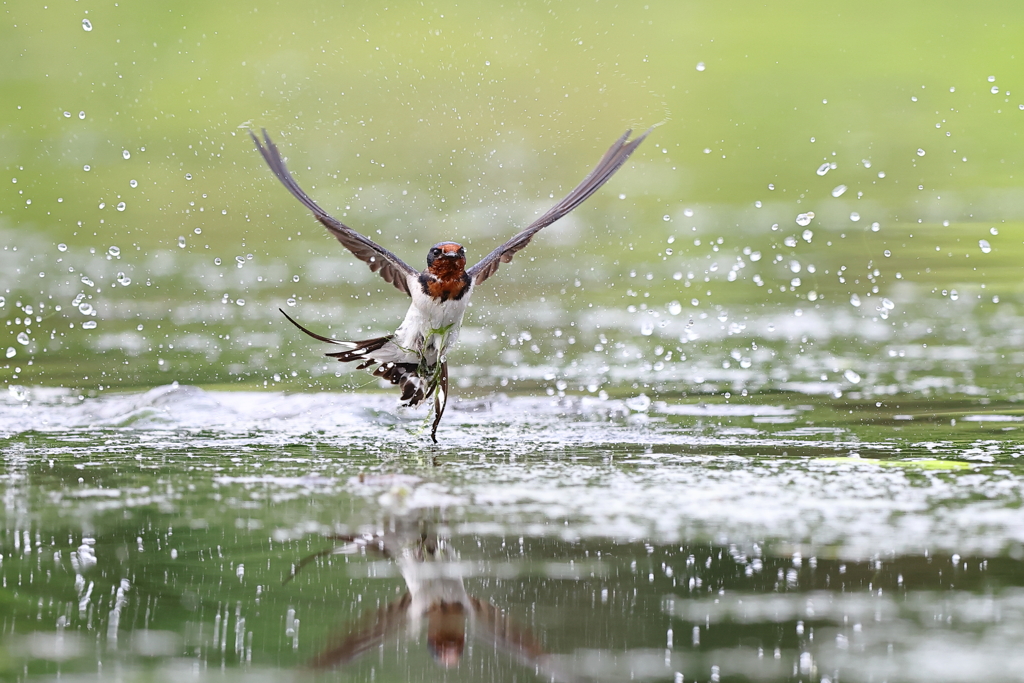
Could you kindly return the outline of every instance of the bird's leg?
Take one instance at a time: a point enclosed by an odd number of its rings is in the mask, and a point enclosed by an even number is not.
[[[443,360],[440,364],[440,383],[434,398],[434,406],[435,418],[432,426],[431,437],[434,443],[437,444],[436,432],[446,406],[448,395],[448,379],[447,362]]]
[[[431,440],[437,444],[436,432],[447,402],[448,390],[448,384],[447,363],[444,355],[446,351],[450,333],[455,324],[451,324],[440,328],[430,330],[425,337],[420,356],[420,375],[429,378],[426,396],[434,395],[434,403],[433,410],[435,415],[431,431]],[[435,337],[439,340],[436,346],[437,354],[437,359],[432,366],[427,365],[428,349]]]

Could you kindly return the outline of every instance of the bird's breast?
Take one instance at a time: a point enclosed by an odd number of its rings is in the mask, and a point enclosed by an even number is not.
[[[464,273],[460,277],[444,278],[437,278],[428,273],[420,275],[420,281],[423,293],[438,302],[457,301],[463,298],[470,288],[470,277]]]
[[[449,328],[449,340],[453,343],[456,337],[472,293],[471,283],[467,283],[462,290],[447,298],[431,295],[429,283],[424,283],[422,287],[413,289],[412,303],[404,321],[396,334],[404,340],[404,346],[411,348],[416,346],[433,331]]]

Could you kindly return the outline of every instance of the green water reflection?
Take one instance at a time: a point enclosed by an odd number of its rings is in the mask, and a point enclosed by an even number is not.
[[[804,419],[772,434],[745,433],[789,450],[785,456],[731,439],[750,418],[720,418],[725,426],[618,427],[655,444],[533,449],[533,455],[491,449],[438,451],[433,458],[363,454],[327,433],[287,439],[275,432],[143,428],[30,432],[8,440],[3,475],[7,522],[2,541],[4,675],[13,679],[116,671],[131,680],[163,679],[187,673],[203,680],[236,672],[273,677],[318,675],[347,680],[679,680],[872,680],[954,680],[966,669],[992,680],[1013,680],[1018,662],[1004,649],[1024,624],[1019,449],[1014,440],[934,443],[930,460],[901,459],[902,467],[878,467],[869,459],[813,458],[814,452],[884,451],[892,445],[813,431]]]

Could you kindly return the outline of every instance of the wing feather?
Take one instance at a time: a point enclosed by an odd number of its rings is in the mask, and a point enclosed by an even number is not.
[[[258,150],[278,179],[327,229],[338,241],[358,258],[368,264],[371,270],[379,273],[384,280],[411,297],[410,288],[420,274],[394,254],[330,216],[309,197],[298,185],[289,172],[277,148],[264,128],[262,141],[250,130],[249,132]]]
[[[622,165],[653,129],[653,128],[633,140],[629,141],[630,129],[611,146],[597,165],[572,192],[526,228],[489,254],[466,272],[476,285],[480,284],[497,271],[501,263],[508,263],[518,251],[525,247],[537,232],[569,213],[602,187]]]

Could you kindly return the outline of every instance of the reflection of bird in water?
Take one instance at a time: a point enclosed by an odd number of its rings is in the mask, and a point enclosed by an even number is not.
[[[434,416],[431,437],[436,444],[436,433],[447,399],[448,380],[446,353],[455,342],[474,288],[496,272],[501,264],[510,262],[515,254],[526,246],[537,232],[569,213],[599,189],[619,168],[648,134],[629,141],[629,130],[606,153],[590,174],[567,196],[530,225],[467,270],[465,249],[462,245],[449,241],[437,243],[427,252],[427,268],[420,273],[392,253],[329,215],[302,191],[290,174],[276,146],[264,129],[262,141],[250,131],[257,148],[279,180],[344,246],[387,282],[411,297],[412,302],[404,320],[393,334],[361,341],[335,340],[310,331],[285,314],[289,321],[308,335],[321,341],[341,345],[345,350],[327,354],[343,362],[359,361],[358,369],[375,367],[373,374],[401,387],[403,406],[415,406],[434,395]]]
[[[403,633],[417,639],[425,624],[427,647],[435,662],[447,668],[458,666],[466,645],[467,630],[476,641],[507,652],[525,665],[533,667],[550,681],[575,681],[579,679],[563,670],[532,633],[490,602],[468,594],[456,561],[457,556],[446,540],[422,528],[417,535],[410,530],[353,536],[329,536],[342,544],[307,557],[297,564],[287,582],[313,560],[327,555],[364,553],[377,555],[395,561],[408,589],[399,598],[380,608],[369,610],[356,620],[346,633],[317,655],[309,664],[315,669],[349,664],[390,637]]]

